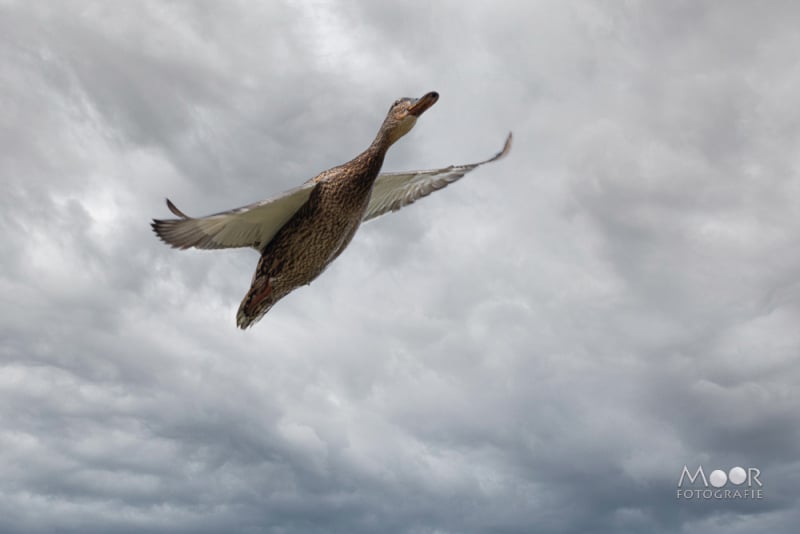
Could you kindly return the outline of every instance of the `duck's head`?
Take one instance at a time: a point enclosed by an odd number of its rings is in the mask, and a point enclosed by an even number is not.
[[[386,135],[390,145],[395,142],[412,129],[415,124],[418,117],[428,109],[435,104],[439,97],[438,92],[432,91],[417,99],[405,97],[397,100],[393,103],[381,128],[382,132]]]

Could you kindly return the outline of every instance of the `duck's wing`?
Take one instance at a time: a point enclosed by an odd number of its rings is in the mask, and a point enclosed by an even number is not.
[[[362,221],[370,220],[390,211],[396,211],[458,180],[469,172],[484,164],[496,161],[504,156],[510,151],[513,134],[509,133],[502,150],[493,157],[481,162],[463,165],[452,165],[446,168],[394,173],[383,173],[378,176],[374,184],[372,194]]]
[[[180,218],[163,220],[154,219],[151,225],[155,233],[165,242],[175,248],[184,249],[195,247],[201,249],[212,249],[246,247],[251,247],[261,250],[274,236],[277,232],[308,199],[315,184],[306,183],[276,197],[235,209],[199,218],[188,217],[167,198],[167,205],[171,212]]]

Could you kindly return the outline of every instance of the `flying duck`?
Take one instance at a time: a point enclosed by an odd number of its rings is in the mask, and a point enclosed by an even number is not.
[[[307,285],[321,274],[346,248],[362,222],[370,220],[391,211],[395,211],[450,184],[481,165],[498,160],[509,153],[512,137],[509,133],[502,150],[493,157],[481,162],[435,169],[404,172],[379,173],[389,147],[412,129],[420,115],[436,103],[439,97],[438,92],[430,92],[417,99],[403,97],[393,103],[374,140],[367,149],[350,161],[325,171],[301,185],[272,198],[242,207],[198,218],[189,217],[167,199],[167,207],[178,219],[154,219],[151,226],[160,239],[175,248],[184,249],[190,248],[209,249],[252,247],[261,253],[248,293],[244,296],[237,313],[237,326],[246,329],[262,318],[279,300],[300,286]]]

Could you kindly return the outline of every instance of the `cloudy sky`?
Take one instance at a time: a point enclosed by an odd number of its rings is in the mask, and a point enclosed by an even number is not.
[[[799,6],[792,2],[428,2],[3,2],[0,9],[0,532],[529,533],[795,532],[800,516],[800,62]],[[317,281],[285,298],[254,329],[236,329],[235,314],[258,258],[254,250],[175,252],[150,232],[149,219],[167,216],[166,195],[189,213],[203,215],[270,197],[354,156],[370,142],[391,101],[432,90],[442,98],[390,152],[384,170],[428,168],[480,160],[498,151],[508,130],[516,135],[512,154],[428,199],[363,226],[350,248]],[[757,467],[763,487],[763,500],[678,500],[675,492],[682,467]]]

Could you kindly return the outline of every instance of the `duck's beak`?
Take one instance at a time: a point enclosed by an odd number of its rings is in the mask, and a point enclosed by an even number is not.
[[[437,102],[439,96],[437,92],[433,91],[426,94],[420,98],[408,109],[408,113],[413,116],[418,117]]]

